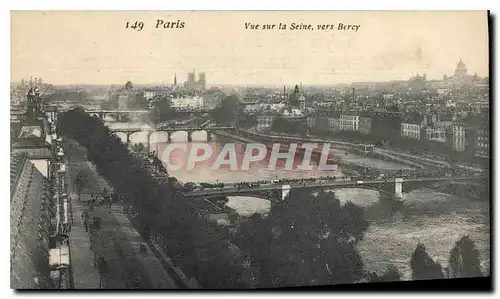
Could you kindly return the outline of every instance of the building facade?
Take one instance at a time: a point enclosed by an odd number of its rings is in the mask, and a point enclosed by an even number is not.
[[[359,119],[359,129],[360,133],[365,134],[370,134],[371,130],[371,117],[364,116],[360,116]]]
[[[151,91],[147,90],[145,91],[144,92],[144,98],[147,100],[149,100],[155,97],[156,93],[155,91]]]
[[[340,129],[343,131],[358,131],[359,129],[359,116],[355,115],[341,115],[340,118]]]
[[[489,158],[490,143],[489,140],[489,128],[485,127],[484,127],[477,130],[477,136],[475,156],[483,158]]]
[[[401,136],[402,138],[406,138],[420,140],[421,136],[421,127],[419,124],[407,123],[401,123]]]
[[[428,126],[423,129],[425,135],[425,139],[430,141],[434,141],[444,143],[446,142],[446,128],[442,126]]]
[[[276,117],[277,116],[271,115],[259,115],[261,116],[257,116],[257,126],[260,130],[261,129],[271,128],[273,124]]]
[[[382,110],[378,110],[373,113],[371,125],[371,134],[379,138],[386,140],[391,140],[399,138],[401,133],[401,125],[404,114],[403,112],[395,111]]]
[[[329,131],[329,126],[328,117],[324,116],[317,116],[319,117],[315,117],[315,127],[318,131],[323,132],[325,132]]]
[[[341,130],[341,122],[340,118],[333,117],[329,117],[331,118],[328,118],[328,127],[329,131],[333,132],[337,132]]]
[[[204,104],[204,101],[202,97],[196,96],[195,97],[191,97],[175,98],[171,100],[173,109],[174,108],[181,109],[195,109],[202,108]]]
[[[455,151],[464,152],[466,148],[466,131],[464,126],[460,124],[456,124],[452,126],[451,136],[452,140],[452,146]]]
[[[307,120],[307,126],[308,128],[312,128],[315,127],[316,123],[316,118],[314,117],[308,117]]]

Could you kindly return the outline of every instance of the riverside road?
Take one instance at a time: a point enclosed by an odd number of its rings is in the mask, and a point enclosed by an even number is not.
[[[100,194],[104,188],[110,189],[109,184],[101,177],[93,164],[87,160],[84,149],[77,143],[73,141],[65,141],[65,149],[67,156],[69,191],[72,201],[72,213],[74,223],[70,238],[72,270],[76,289],[94,289],[98,288],[111,289],[132,289],[136,288],[173,289],[178,288],[172,278],[167,272],[160,261],[142,240],[139,234],[123,211],[123,207],[118,203],[113,203],[111,207],[98,205],[94,207],[94,211],[90,211],[92,217],[100,217],[102,222],[101,227],[94,236],[95,241],[92,249],[89,245],[90,235],[85,231],[81,218],[83,210],[90,210],[86,202],[90,200],[91,194]],[[103,274],[102,281],[94,261],[100,257],[104,258],[108,263],[108,271]],[[74,187],[74,183],[77,176],[83,177],[83,189],[78,197]],[[139,251],[141,243],[148,249],[145,253]]]

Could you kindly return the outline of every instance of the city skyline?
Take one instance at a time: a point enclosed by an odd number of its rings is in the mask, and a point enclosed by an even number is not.
[[[85,84],[119,84],[129,80],[136,84],[172,84],[175,73],[179,84],[183,83],[193,69],[206,74],[208,85],[290,85],[301,82],[305,85],[332,85],[356,82],[382,82],[408,79],[413,76],[426,73],[428,79],[442,79],[443,75],[452,75],[458,61],[463,59],[469,73],[484,77],[488,76],[488,34],[487,13],[478,11],[448,12],[311,12],[305,14],[298,12],[172,12],[12,12],[11,81],[18,81],[22,78],[40,77],[54,85]],[[244,23],[301,23],[320,24],[344,22],[361,25],[358,32],[326,31],[253,31],[245,29]],[[155,19],[182,20],[186,24],[184,29],[154,29]],[[126,20],[144,20],[146,26],[139,33],[125,28]]]

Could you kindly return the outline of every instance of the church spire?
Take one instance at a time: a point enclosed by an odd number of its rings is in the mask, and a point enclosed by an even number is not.
[[[461,58],[457,64],[455,71],[455,76],[458,77],[463,77],[467,75],[467,68]]]

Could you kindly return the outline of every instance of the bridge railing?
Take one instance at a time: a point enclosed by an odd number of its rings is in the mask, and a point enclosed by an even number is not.
[[[197,188],[193,190],[186,192],[186,194],[216,194],[225,190],[234,189],[238,192],[258,191],[262,189],[276,188],[277,189],[284,184],[292,184],[292,188],[313,186],[314,188],[318,184],[326,187],[330,185],[350,185],[369,184],[407,182],[432,181],[461,180],[481,179],[485,176],[479,176],[475,175],[473,176],[454,176],[456,177],[445,176],[412,178],[402,177],[380,178],[346,177],[341,177],[332,179],[320,178],[310,181],[305,181],[297,180],[277,182],[270,181],[266,182],[259,181],[251,183],[249,182],[244,182],[254,186],[242,186],[238,187],[233,184],[228,184],[222,187],[218,186],[210,187],[206,186],[202,188]],[[307,183],[302,186],[301,183]]]
[[[188,130],[193,131],[200,130],[198,131],[209,130],[230,130],[235,129],[235,127],[229,126],[204,127],[197,126],[195,127],[169,126],[171,127],[166,127],[144,128],[109,128],[110,133],[111,132],[145,132],[156,131],[160,132],[179,131]]]

